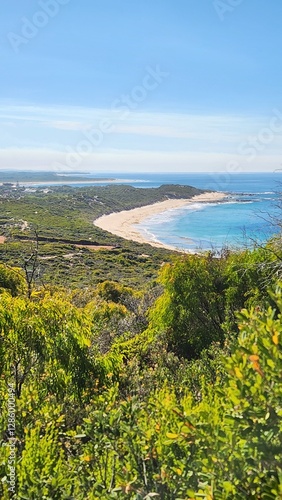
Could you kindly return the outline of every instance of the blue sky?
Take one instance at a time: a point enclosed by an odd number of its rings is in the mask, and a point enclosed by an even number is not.
[[[2,76],[0,83],[0,168],[88,171],[233,171],[271,171],[281,167],[282,125],[281,66],[282,41],[281,30],[282,0],[140,0],[1,0],[0,49]]]

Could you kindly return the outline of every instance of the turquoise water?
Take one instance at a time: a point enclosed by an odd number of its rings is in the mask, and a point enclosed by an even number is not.
[[[148,219],[138,226],[142,233],[150,240],[157,241],[182,249],[197,251],[209,249],[219,249],[225,246],[237,247],[248,246],[254,241],[264,242],[277,232],[277,228],[273,226],[266,220],[270,213],[274,214],[274,208],[269,206],[268,200],[258,201],[240,201],[240,198],[234,198],[225,203],[214,203],[208,204],[194,203],[187,207],[177,210],[171,210]]]
[[[158,173],[149,174],[145,173],[130,174],[126,173],[111,173],[106,175],[118,179],[114,182],[121,184],[127,183],[139,188],[157,187],[163,184],[170,184],[191,185],[199,188],[225,192],[229,194],[228,201],[224,203],[217,203],[203,204],[197,203],[191,204],[185,209],[171,210],[148,219],[139,224],[138,228],[148,240],[160,242],[184,250],[195,251],[211,249],[218,250],[225,246],[237,247],[251,246],[254,241],[263,243],[279,230],[273,223],[273,216],[279,216],[281,211],[275,208],[280,198],[282,175],[281,171],[274,173],[231,174],[225,173],[197,174],[176,173],[172,174]],[[90,173],[88,179],[92,178]],[[104,172],[101,176],[105,176]]]
[[[158,241],[185,250],[195,251],[213,249],[218,250],[225,246],[234,247],[250,246],[255,242],[265,242],[278,231],[278,227],[274,224],[273,217],[279,217],[280,211],[277,207],[280,197],[279,191],[280,187],[280,174],[243,174],[230,176],[220,183],[217,177],[214,181],[213,188],[211,176],[195,174],[193,181],[194,186],[204,188],[206,184],[212,189],[229,193],[226,202],[221,203],[194,203],[177,210],[171,210],[145,220],[138,227],[145,236],[152,241]]]
[[[236,174],[214,173],[210,174],[184,173],[167,174],[163,173],[115,173],[95,172],[85,175],[86,183],[73,183],[74,186],[81,186],[98,185],[95,181],[90,181],[94,177],[104,177],[115,178],[115,184],[128,184],[140,188],[157,187],[163,184],[170,184],[191,185],[199,188],[227,192],[229,196],[226,203],[214,203],[206,204],[194,203],[185,208],[167,211],[144,221],[137,227],[148,239],[170,245],[185,250],[193,251],[211,249],[219,249],[227,245],[233,247],[249,245],[254,241],[264,242],[279,230],[277,226],[273,225],[273,215],[280,217],[281,211],[275,207],[280,199],[279,191],[282,191],[282,172],[268,173]],[[63,184],[67,177],[57,183]],[[106,186],[107,182],[103,182],[98,184]]]

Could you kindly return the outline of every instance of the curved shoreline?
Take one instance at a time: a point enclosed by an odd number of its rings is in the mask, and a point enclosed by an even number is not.
[[[175,251],[183,251],[178,248],[158,242],[153,241],[145,238],[144,234],[139,231],[135,226],[146,219],[154,215],[173,209],[182,208],[192,203],[198,202],[203,203],[207,203],[223,201],[227,197],[227,193],[213,192],[211,193],[204,193],[200,195],[197,195],[189,199],[170,199],[145,206],[119,212],[114,212],[110,214],[101,216],[93,222],[94,225],[117,236],[121,237],[128,240],[135,241],[142,244],[149,244],[154,247],[163,248]]]

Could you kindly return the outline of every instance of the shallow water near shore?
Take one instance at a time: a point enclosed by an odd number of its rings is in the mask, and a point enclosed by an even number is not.
[[[154,242],[160,242],[183,250],[198,251],[211,249],[220,250],[223,246],[236,247],[251,246],[256,242],[262,243],[266,241],[278,231],[278,227],[273,223],[273,216],[279,216],[280,210],[276,208],[280,198],[279,190],[281,189],[280,183],[282,178],[281,174],[237,174],[225,176],[221,174],[216,175],[192,174],[188,177],[181,175],[181,180],[203,189],[207,186],[211,189],[228,192],[229,196],[227,202],[211,203],[196,203],[180,209],[168,211],[145,220],[137,227],[148,240]]]
[[[261,201],[240,201],[240,199],[223,203],[192,204],[186,208],[169,211],[147,219],[137,226],[145,237],[153,242],[157,241],[183,250],[198,251],[210,249],[219,249],[226,246],[233,247],[251,246],[253,242],[265,242],[278,230],[263,219],[269,215],[265,211],[271,212],[268,204]]]
[[[253,245],[253,241],[264,242],[277,232],[277,228],[273,223],[272,216],[282,213],[276,207],[280,197],[279,191],[282,191],[282,172],[277,171],[273,173],[241,173],[237,174],[219,173],[131,173],[96,172],[91,174],[84,174],[85,182],[72,183],[73,186],[81,187],[95,185],[120,184],[127,184],[139,188],[156,188],[163,184],[171,184],[190,185],[198,188],[228,193],[229,197],[225,203],[193,203],[185,208],[173,209],[146,219],[142,223],[135,226],[148,241],[162,243],[182,250],[195,251],[211,249],[219,249],[225,246],[238,247]],[[65,184],[69,176],[65,175],[58,183],[60,185]],[[107,181],[98,181],[99,177],[103,178],[108,177],[115,180]]]

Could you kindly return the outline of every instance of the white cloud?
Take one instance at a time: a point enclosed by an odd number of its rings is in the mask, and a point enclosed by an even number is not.
[[[56,168],[75,170],[147,171],[225,171],[229,162],[237,162],[241,171],[272,170],[280,167],[280,153],[282,145],[282,138],[278,125],[282,128],[282,112],[280,124],[276,114],[276,131],[269,142],[266,134],[264,143],[259,142],[252,155],[246,153],[250,146],[250,138],[258,138],[261,131],[268,127],[274,115],[271,109],[269,116],[262,117],[219,115],[205,115],[131,111],[125,119],[121,111],[108,109],[72,107],[41,107],[22,105],[9,105],[1,104],[0,111],[3,121],[0,131],[1,144],[0,149],[0,168],[52,170]],[[89,129],[99,130],[99,124],[106,120],[111,124],[109,132],[105,133],[100,146],[96,148],[91,146],[88,154],[79,155],[79,144],[86,141],[85,131]],[[238,154],[239,148],[243,143],[245,154]],[[67,155],[73,150],[71,162]]]
[[[1,169],[34,170],[57,171],[55,170],[101,172],[106,171],[119,172],[123,171],[132,172],[164,171],[179,172],[242,172],[273,171],[281,167],[281,155],[260,155],[251,162],[247,162],[245,158],[239,155],[232,156],[222,153],[182,152],[149,151],[119,150],[112,150],[96,152],[82,157],[78,156],[71,166],[67,163],[65,154],[60,151],[44,149],[0,149],[0,161]]]
[[[42,122],[41,125],[48,128],[70,131],[82,131],[91,128],[91,124],[73,121],[48,121],[46,122]]]

